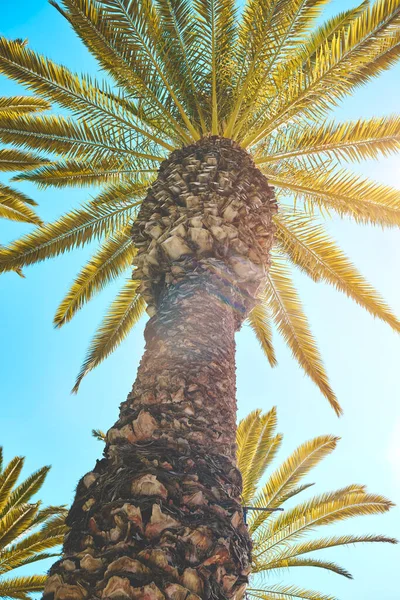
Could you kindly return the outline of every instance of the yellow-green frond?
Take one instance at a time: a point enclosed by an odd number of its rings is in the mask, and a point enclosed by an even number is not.
[[[299,505],[286,511],[279,516],[259,533],[258,548],[255,554],[256,562],[261,556],[273,559],[275,554],[292,543],[303,537],[305,533],[313,531],[316,527],[328,525],[339,522],[358,516],[365,516],[385,513],[393,506],[391,502],[379,495],[351,493],[337,497],[328,494],[317,497],[308,502]]]
[[[315,167],[312,172],[292,166],[286,168],[282,166],[279,170],[269,165],[261,169],[267,174],[271,184],[275,185],[283,191],[292,195],[294,202],[298,200],[304,202],[307,213],[312,214],[319,209],[332,211],[343,217],[349,216],[359,223],[366,224],[375,224],[389,227],[400,226],[400,190],[384,185],[379,184],[343,169],[325,171],[320,168]]]
[[[17,481],[22,469],[25,460],[21,457],[14,457],[10,462],[5,468],[0,470],[0,511],[2,512],[8,501],[10,493]]]
[[[14,96],[16,97],[0,97],[0,114],[15,115],[26,113],[40,112],[50,108],[50,104],[45,100],[34,97]]]
[[[288,559],[282,559],[275,561],[261,563],[254,568],[252,572],[254,573],[261,572],[265,573],[272,570],[275,572],[281,570],[286,570],[295,567],[316,567],[321,569],[330,571],[343,576],[349,579],[353,579],[353,577],[349,571],[334,562],[319,559],[309,558],[305,559],[301,558],[290,558]]]
[[[30,596],[28,595],[34,592],[39,592],[43,591],[47,576],[45,575],[34,575],[32,576],[17,577],[3,580],[0,581],[0,598],[9,598],[19,600],[29,600]]]
[[[371,7],[367,9],[347,27],[341,30],[330,40],[317,49],[315,61],[308,61],[307,66],[295,64],[293,69],[285,65],[281,76],[276,75],[275,83],[278,91],[275,96],[265,104],[265,115],[245,138],[242,143],[245,148],[256,143],[286,122],[292,119],[307,118],[313,119],[320,118],[358,85],[366,82],[393,64],[400,54],[398,26],[400,21],[399,8],[399,0],[377,0]]]
[[[76,313],[96,294],[102,290],[106,285],[115,279],[124,272],[129,270],[136,252],[132,242],[130,232],[132,224],[128,224],[125,228],[117,232],[105,241],[100,248],[98,252],[94,255],[77,276],[68,293],[59,306],[54,319],[54,324],[59,327],[70,321]]]
[[[38,216],[27,204],[34,204],[34,202],[29,199],[23,194],[1,183],[0,184],[0,217],[15,221],[30,223],[38,225],[42,224],[41,220]]]
[[[400,116],[395,116],[366,119],[361,119],[355,122],[341,123],[332,122],[321,125],[311,125],[304,128],[291,128],[286,134],[275,136],[261,154],[257,153],[256,164],[278,163],[283,160],[327,156],[342,160],[358,161],[388,156],[400,150]]]
[[[282,502],[290,491],[296,488],[298,484],[303,478],[311,470],[322,460],[335,449],[338,440],[333,436],[320,436],[302,444],[270,477],[257,495],[253,502],[254,506],[272,508],[279,507]],[[268,516],[268,513],[259,513],[251,519],[249,529],[253,534],[264,523]]]
[[[275,257],[267,278],[267,286],[263,295],[263,300],[270,309],[274,320],[279,331],[292,351],[293,355],[307,374],[318,386],[337,414],[341,414],[341,408],[329,384],[317,346],[309,327],[307,319],[303,311],[299,297],[290,276],[286,265]]]
[[[78,187],[99,186],[105,184],[116,183],[125,177],[129,177],[131,180],[142,179],[144,175],[150,178],[157,173],[157,169],[135,168],[135,164],[131,167],[129,161],[124,160],[120,161],[107,160],[102,162],[86,161],[63,161],[45,165],[29,172],[20,174],[13,179],[17,181],[30,181],[35,183],[41,188],[46,188],[50,186],[58,188],[71,187]]]
[[[83,377],[86,375],[112,353],[125,338],[144,313],[146,304],[142,297],[137,292],[138,282],[130,280],[128,280],[110,307],[91,343],[85,360],[83,364],[72,392],[77,392]]]
[[[322,226],[315,218],[302,215],[281,213],[276,221],[277,231],[277,239],[280,246],[290,259],[296,265],[315,281],[325,281],[350,297],[374,316],[388,323],[394,329],[400,332],[400,323],[384,301],[374,289],[361,275],[343,252],[328,235]]]
[[[271,316],[266,305],[264,304],[258,303],[249,314],[248,321],[256,336],[272,368],[277,365],[277,361],[273,345],[272,339]]]
[[[36,168],[44,163],[48,163],[49,161],[31,153],[28,153],[14,149],[0,149],[0,171],[6,171],[27,170]]]
[[[113,205],[88,204],[81,209],[72,211],[53,223],[47,224],[15,242],[8,247],[0,249],[0,272],[11,270],[41,261],[61,254],[74,248],[80,247],[124,227],[133,220],[134,210],[141,202],[130,201],[125,203],[117,203]]]

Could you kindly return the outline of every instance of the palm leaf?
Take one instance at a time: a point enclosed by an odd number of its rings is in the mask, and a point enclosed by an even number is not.
[[[97,332],[92,340],[85,360],[82,366],[74,387],[73,392],[77,392],[83,377],[104,360],[126,337],[132,328],[139,320],[143,314],[145,309],[145,302],[141,296],[137,294],[138,282],[130,280],[128,280],[111,305]]]
[[[15,507],[28,502],[40,489],[42,486],[51,467],[42,467],[42,468],[35,472],[19,485],[14,488],[12,492],[7,494],[8,495],[7,502],[4,506],[0,508],[0,517]],[[13,481],[12,487],[16,484],[15,473],[19,474],[20,470],[18,467],[17,469],[13,470],[15,476],[9,479],[9,484]],[[9,491],[12,489],[8,486]]]
[[[270,183],[293,195],[295,203],[298,200],[305,202],[307,213],[314,213],[317,208],[331,210],[343,217],[349,216],[359,223],[366,224],[376,224],[391,227],[400,225],[400,194],[399,190],[383,185],[374,183],[368,179],[357,176],[343,169],[325,171],[320,168],[315,168],[312,175],[305,170],[301,170],[292,166],[288,169],[281,169],[280,174],[269,165],[268,170]]]
[[[287,499],[287,494],[294,490],[301,479],[322,460],[335,449],[337,442],[337,438],[330,436],[320,436],[303,444],[283,463],[281,467],[274,472],[262,488],[253,502],[255,507],[277,508]],[[249,526],[250,531],[254,532],[264,523],[267,518],[267,513],[260,513],[255,517],[253,517]]]
[[[50,108],[50,104],[45,100],[34,97],[14,96],[16,97],[0,97],[0,114],[8,114],[6,115],[39,112]]]
[[[78,310],[80,310],[91,298],[108,284],[129,268],[136,253],[130,236],[131,225],[127,225],[125,228],[106,240],[99,250],[91,259],[78,275],[71,287],[67,295],[63,300],[57,310],[54,320],[54,324],[59,327],[71,320]]]
[[[62,217],[56,222],[45,225],[6,248],[0,249],[0,271],[5,271],[29,265],[61,254],[70,249],[81,247],[94,240],[102,237],[116,228],[122,228],[133,219],[133,209],[141,203],[132,201],[123,204],[119,203],[114,205],[88,204],[81,210],[72,211],[67,215]]]
[[[30,223],[39,225],[43,223],[37,215],[27,204],[33,204],[35,203],[20,192],[0,183],[0,217],[15,221]]]
[[[276,571],[296,567],[315,567],[330,571],[343,576],[349,579],[353,579],[351,573],[339,565],[331,561],[325,561],[323,560],[310,558],[306,559],[288,558],[290,559],[283,559],[272,562],[263,563],[259,565],[257,565],[253,572],[266,572],[272,570]]]
[[[145,174],[149,177],[157,172],[157,169],[148,169],[131,167],[129,161],[114,161],[107,160],[97,163],[91,160],[89,165],[86,161],[62,161],[42,166],[32,171],[15,176],[13,180],[24,181],[30,181],[35,183],[41,188],[46,188],[52,186],[58,188],[70,187],[75,187],[99,186],[103,184],[117,183],[122,177],[128,177],[132,180],[141,179]]]
[[[261,155],[256,159],[256,164],[266,164],[270,162],[278,162],[289,159],[297,159],[301,157],[326,156],[335,158],[339,160],[348,159],[355,161],[367,159],[375,159],[381,156],[388,156],[400,150],[400,116],[366,119],[362,119],[355,122],[341,123],[332,122],[321,125],[310,126],[305,129],[293,128],[284,136],[276,136],[271,145],[265,150],[265,156]]]
[[[305,216],[281,214],[276,221],[277,229],[277,239],[283,250],[293,262],[315,281],[326,281],[350,297],[374,316],[383,320],[396,330],[400,331],[400,323],[383,300],[370,284],[362,277],[346,256],[336,245],[327,234],[321,224],[314,218]]]
[[[32,576],[16,577],[11,579],[1,580],[0,583],[0,598],[9,598],[21,600],[29,600],[29,594],[33,592],[39,592],[43,591],[47,576],[45,575],[34,575]]]
[[[264,301],[269,306],[279,331],[291,349],[294,356],[307,374],[318,386],[337,414],[341,414],[341,409],[330,386],[314,339],[312,335],[295,289],[286,266],[275,258],[267,278],[267,287],[264,293]]]
[[[25,460],[21,457],[14,457],[10,462],[0,474],[0,511],[3,511],[3,509],[6,505],[8,501],[10,492],[14,486],[17,481],[22,469]]]
[[[272,368],[277,365],[277,361],[272,341],[271,317],[268,308],[265,304],[258,303],[251,311],[248,318],[249,323],[253,330]]]

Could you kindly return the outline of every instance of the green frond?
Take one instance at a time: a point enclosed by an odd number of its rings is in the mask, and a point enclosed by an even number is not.
[[[315,281],[324,281],[333,285],[340,291],[350,297],[374,316],[386,322],[396,331],[400,331],[400,323],[383,300],[370,284],[366,281],[326,232],[322,226],[315,218],[296,214],[292,215],[281,213],[276,220],[277,231],[276,236],[280,246],[290,259],[296,265]]]
[[[282,503],[282,501],[287,499],[287,494],[296,488],[299,482],[322,460],[335,449],[338,439],[332,436],[320,436],[302,444],[296,451],[292,453],[286,461],[270,476],[253,501],[253,505],[257,507],[278,508]],[[253,534],[263,524],[268,517],[268,513],[259,513],[251,518],[249,529]]]
[[[115,183],[124,178],[129,178],[132,180],[139,180],[145,176],[150,177],[157,173],[157,169],[135,168],[135,164],[131,167],[129,161],[108,160],[97,163],[93,161],[89,161],[62,161],[42,166],[32,171],[13,177],[17,181],[30,181],[35,183],[41,188],[46,188],[50,186],[58,188],[70,187],[80,187],[97,186]]]
[[[134,2],[129,2],[126,11],[122,2],[114,2],[115,15],[112,10],[107,10],[107,3],[97,4],[90,0],[62,0],[66,10],[62,13],[67,16],[79,37],[95,56],[101,65],[121,87],[141,99],[140,117],[147,120],[144,113],[154,114],[155,118],[150,119],[150,123],[157,121],[161,129],[167,132],[172,128],[182,141],[187,143],[192,139],[182,120],[182,114],[173,109],[179,106],[171,97],[171,89],[166,86],[160,74],[160,69],[154,49],[154,40],[147,40],[148,28],[144,23],[145,39],[141,39],[140,33],[129,38],[123,33],[127,28],[130,33],[136,28],[135,19],[143,21],[143,10]],[[133,23],[131,23],[130,10],[139,13],[133,16]]]
[[[283,72],[275,82],[279,91],[272,100],[268,100],[265,106],[266,118],[258,122],[246,136],[242,143],[244,148],[255,144],[283,124],[293,119],[305,118],[318,119],[333,107],[356,87],[366,82],[393,64],[400,54],[398,27],[400,21],[399,0],[377,0],[371,7],[367,9],[357,18],[317,49],[315,61],[309,61],[306,67],[302,64],[298,65],[294,59],[294,68],[284,67]]]
[[[314,497],[309,501],[286,511],[261,530],[257,542],[258,548],[254,555],[255,561],[259,560],[261,556],[269,560],[274,560],[275,554],[286,547],[317,527],[328,525],[359,516],[379,514],[387,512],[393,505],[387,499],[382,496],[364,493],[360,494],[352,493],[338,496],[334,493]]]
[[[146,168],[154,167],[154,165],[163,161],[163,156],[132,150],[131,139],[117,138],[111,130],[98,124],[94,128],[89,121],[79,122],[60,116],[4,116],[0,115],[0,141],[20,147],[51,152],[73,159],[100,160],[127,157],[138,159],[138,164]]]
[[[0,518],[0,550],[4,548],[15,540],[31,526],[34,518],[38,510],[38,504],[22,504],[10,509],[5,515]]]
[[[275,433],[277,423],[276,408],[263,415],[262,416],[258,410],[250,414],[252,420],[244,420],[240,423],[237,437],[238,451],[238,467],[241,472],[243,481],[242,501],[244,505],[249,505],[252,500],[258,484],[261,478],[264,474],[267,468],[273,460],[281,444],[282,436]]]
[[[54,324],[59,327],[70,321],[76,313],[80,309],[109,283],[114,280],[124,272],[128,270],[136,253],[131,238],[131,224],[129,224],[122,230],[117,232],[105,241],[98,251],[85,266],[78,275],[71,287],[68,293],[59,306],[54,319]]]
[[[277,365],[277,361],[273,345],[272,339],[271,316],[266,305],[259,303],[252,309],[248,317],[249,323],[255,334],[272,368]]]
[[[286,169],[282,167],[278,170],[270,166],[261,168],[269,179],[271,184],[292,195],[295,203],[299,201],[304,201],[308,214],[312,214],[318,209],[324,209],[334,211],[342,217],[349,216],[359,223],[366,224],[375,224],[387,227],[400,226],[400,191],[391,187],[379,184],[343,169],[331,170],[325,170],[315,167],[312,172],[291,166]]]
[[[86,357],[76,381],[73,392],[77,392],[83,377],[97,366],[110,354],[115,350],[126,337],[130,331],[139,320],[145,311],[145,302],[141,296],[137,294],[138,281],[127,280],[125,285],[114,300],[109,309],[91,343]]]
[[[311,600],[337,600],[336,598],[300,588],[293,586],[284,586],[276,585],[263,589],[257,589],[251,588],[247,590],[247,595],[251,598],[263,600],[294,600],[298,599]]]
[[[326,561],[312,558],[304,559],[291,558],[289,559],[283,559],[271,562],[262,563],[256,566],[253,570],[254,573],[261,572],[266,572],[271,570],[275,571],[292,568],[293,567],[316,567],[321,569],[330,571],[343,576],[349,579],[353,579],[353,577],[349,571],[337,564],[331,561]]]
[[[30,223],[38,225],[42,224],[41,220],[38,216],[27,204],[36,204],[20,192],[0,183],[0,217],[15,221]]]
[[[82,209],[72,211],[53,223],[47,224],[13,243],[8,247],[0,248],[0,272],[2,272],[36,263],[51,257],[57,256],[69,250],[80,247],[126,226],[134,218],[134,210],[141,202],[129,202],[112,205],[104,205],[92,203],[84,205]]]
[[[194,30],[195,18],[193,13],[191,0],[156,0],[156,4],[160,28],[163,32],[162,40],[159,44],[160,52],[163,57],[163,64],[167,74],[182,97],[189,114],[194,122],[198,121],[199,126],[203,134],[207,132],[204,111],[198,92],[204,79],[204,75],[199,68],[199,58],[201,54],[198,47],[197,40]]]
[[[0,580],[0,598],[8,598],[22,600],[29,600],[29,594],[35,592],[39,592],[43,591],[47,576],[45,575],[32,575],[34,576],[17,577],[10,579]]]
[[[295,558],[309,553],[334,547],[347,546],[362,543],[384,543],[397,544],[397,539],[380,535],[362,535],[358,536],[352,535],[345,535],[333,537],[308,540],[298,544],[291,544],[286,548],[283,549],[276,557],[277,561]]]
[[[43,484],[50,469],[50,467],[46,466],[35,472],[19,485],[12,490],[8,495],[7,503],[0,509],[0,517],[13,508],[22,504],[26,503],[39,491]],[[14,487],[16,480],[15,480],[12,487]],[[16,472],[18,472],[17,468]]]
[[[80,76],[70,71],[64,66],[59,65],[14,41],[0,38],[0,72],[24,85],[38,94],[49,98],[61,106],[73,111],[75,115],[84,120],[88,119],[96,125],[108,126],[113,128],[118,127],[121,133],[130,134],[134,132],[170,151],[176,147],[168,143],[146,127],[134,114],[130,102],[121,94],[117,95],[105,84],[97,82],[90,77],[84,75]]]
[[[50,104],[45,100],[34,97],[14,96],[16,97],[0,97],[0,114],[8,114],[6,115],[29,113],[38,112],[50,109]]]
[[[256,108],[260,101],[259,96],[263,97],[271,87],[271,82],[274,78],[271,74],[275,71],[276,65],[281,63],[286,64],[288,58],[299,45],[307,32],[312,28],[316,20],[320,15],[324,7],[330,0],[288,0],[283,7],[280,2],[271,2],[267,3],[269,11],[269,26],[263,36],[259,41],[259,46],[256,51],[259,59],[254,61],[254,53],[250,78],[248,75],[242,89],[243,102],[244,108],[235,128],[236,135],[240,130],[250,115],[254,114]]]
[[[0,149],[0,171],[12,171],[33,169],[44,163],[47,163],[48,161],[38,156],[31,153],[28,153],[14,149]]]
[[[284,135],[276,136],[262,154],[257,154],[256,164],[278,163],[282,160],[326,156],[342,160],[360,161],[367,159],[376,159],[382,156],[388,156],[400,151],[400,116],[395,116],[366,119],[361,119],[355,122],[341,123],[332,122],[321,125],[310,125],[306,129],[293,127]]]
[[[21,457],[14,457],[6,467],[1,471],[0,476],[0,510],[1,512],[8,502],[9,496],[13,488],[17,481],[22,469],[25,460]]]
[[[318,386],[337,414],[341,414],[341,408],[329,384],[317,346],[311,332],[305,315],[302,309],[299,297],[291,279],[286,265],[275,257],[267,278],[267,286],[263,295],[263,300],[270,309],[274,320],[279,331],[292,351],[293,355],[307,374]]]

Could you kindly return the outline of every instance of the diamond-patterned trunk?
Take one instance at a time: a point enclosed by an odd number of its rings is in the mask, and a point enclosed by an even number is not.
[[[243,598],[250,567],[250,542],[241,507],[241,478],[235,464],[236,405],[234,335],[254,303],[269,263],[269,252],[273,236],[272,215],[276,208],[272,189],[254,165],[250,156],[231,141],[220,138],[206,138],[195,145],[174,152],[161,167],[158,178],[146,197],[133,229],[134,242],[139,249],[134,276],[139,278],[152,316],[145,329],[146,348],[133,389],[121,407],[119,420],[108,433],[104,457],[80,482],[67,522],[71,529],[65,540],[62,559],[53,565],[44,594],[45,600],[115,599],[148,600],[239,600]]]

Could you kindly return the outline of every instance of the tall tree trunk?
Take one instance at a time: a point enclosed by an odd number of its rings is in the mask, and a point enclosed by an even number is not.
[[[164,164],[142,207],[133,230],[134,243],[139,247],[136,274],[153,315],[145,328],[146,349],[131,393],[121,407],[119,421],[108,431],[105,457],[80,482],[67,522],[71,528],[63,547],[63,558],[52,567],[44,595],[45,600],[122,599],[171,600],[242,599],[250,569],[250,542],[241,507],[241,478],[235,464],[236,408],[235,390],[235,333],[253,305],[269,263],[269,251],[272,240],[272,213],[276,210],[272,190],[253,164],[249,155],[229,140],[208,137],[193,146],[174,152]]]

